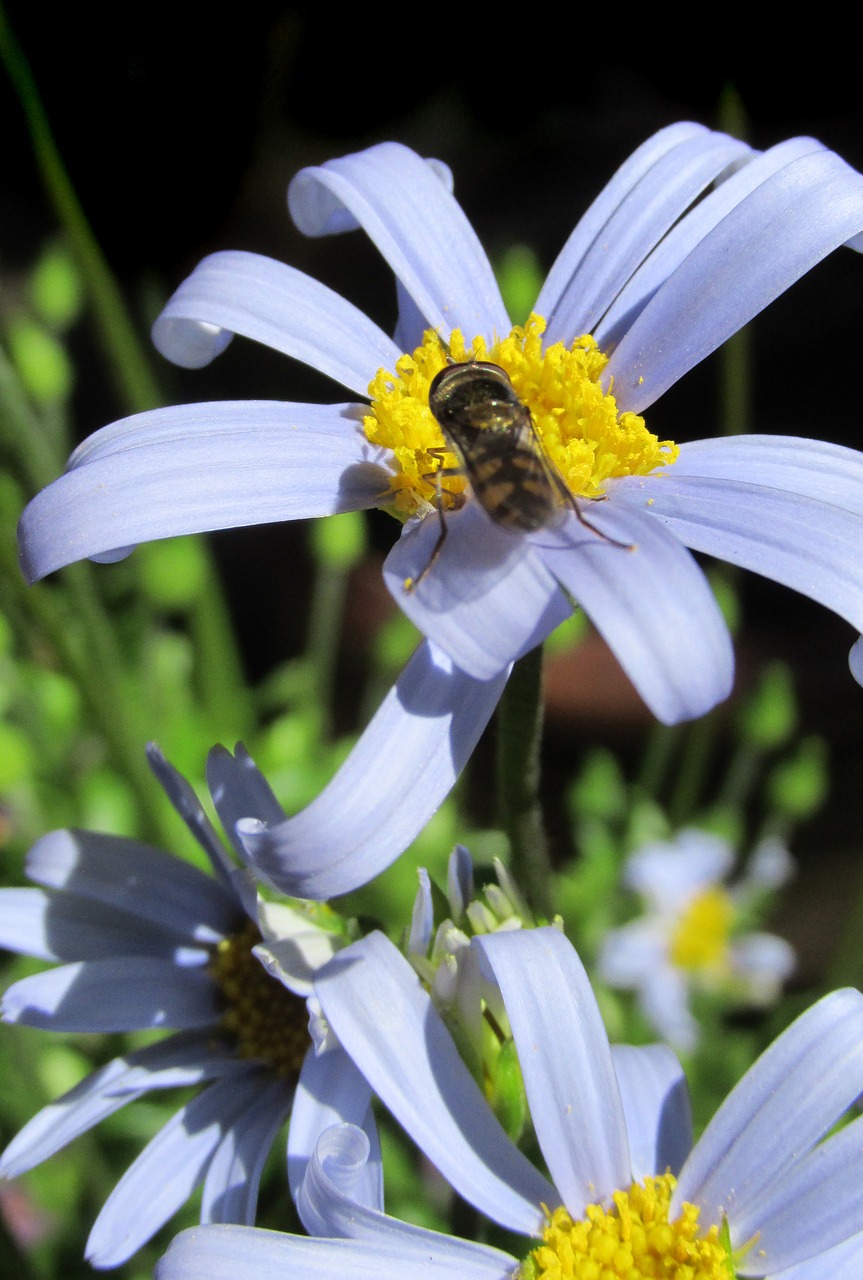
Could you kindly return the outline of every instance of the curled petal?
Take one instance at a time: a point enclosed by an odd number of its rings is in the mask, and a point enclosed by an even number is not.
[[[371,1089],[344,1050],[337,1046],[322,1053],[309,1050],[305,1057],[295,1095],[290,1122],[287,1153],[289,1183],[294,1200],[298,1200],[308,1165],[322,1134],[333,1127],[343,1125],[364,1133],[367,1145],[362,1170],[353,1184],[354,1200],[370,1209],[383,1210],[383,1177],[377,1129],[371,1109]],[[312,1235],[317,1229],[303,1216],[304,1225]]]
[[[153,343],[164,356],[185,368],[202,368],[223,350],[234,333],[249,337],[323,372],[358,395],[367,396],[368,385],[379,368],[393,368],[401,352],[387,336],[357,308],[318,281],[289,266],[250,252],[219,252],[203,259],[170,299],[153,326]]]
[[[338,954],[319,975],[315,985],[324,1012],[339,1040],[377,1094],[427,1156],[461,1195],[497,1222],[524,1233],[536,1234],[542,1227],[542,1204],[552,1207],[558,1203],[554,1189],[507,1138],[461,1058],[447,1030],[408,962],[383,935],[375,932]]]
[[[237,828],[253,868],[283,892],[298,897],[324,899],[343,894],[367,882],[386,867],[409,845],[446,797],[477,742],[498,701],[508,674],[502,671],[494,680],[476,681],[457,669],[436,646],[427,641],[420,645],[349,756],[325,790],[301,813],[272,828],[240,821]]]
[[[431,326],[446,337],[455,326],[471,337],[479,333],[489,339],[509,333],[510,325],[489,261],[468,219],[434,169],[411,150],[397,143],[386,143],[299,172],[290,185],[288,196],[290,212],[301,231],[314,236],[345,229],[345,211],[366,231]]]

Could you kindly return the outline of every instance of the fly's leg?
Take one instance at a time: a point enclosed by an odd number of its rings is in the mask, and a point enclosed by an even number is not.
[[[561,476],[554,472],[552,478],[559,493],[566,503],[573,511],[581,524],[602,539],[612,545],[628,551],[633,551],[637,549],[637,544],[629,543],[616,539],[595,526],[582,512],[575,497],[570,490]],[[601,495],[589,501],[606,501],[606,495]]]
[[[416,578],[405,578],[403,588],[406,593],[414,591],[420,584],[433,566],[441,552],[447,535],[447,529],[442,498],[443,492],[441,483],[442,479],[463,474],[463,470],[459,467],[449,468],[440,467],[436,472],[422,476],[427,480],[434,478],[436,489],[435,503],[439,520],[440,530],[429,560]],[[441,458],[449,451],[445,448],[433,448],[428,450],[430,454]]]

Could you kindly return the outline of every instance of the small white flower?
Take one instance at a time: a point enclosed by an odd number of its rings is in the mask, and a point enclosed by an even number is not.
[[[693,1051],[698,1041],[698,1024],[690,1010],[690,997],[694,991],[709,991],[743,1003],[766,1005],[776,1000],[795,963],[793,948],[783,939],[764,932],[736,932],[763,892],[780,887],[792,870],[788,851],[775,840],[757,846],[744,876],[732,885],[726,883],[736,861],[730,845],[720,837],[697,829],[685,829],[672,840],[652,842],[635,851],[625,865],[622,882],[644,900],[644,914],[606,935],[598,962],[599,976],[611,986],[635,991],[647,1021],[659,1035],[678,1050]]]

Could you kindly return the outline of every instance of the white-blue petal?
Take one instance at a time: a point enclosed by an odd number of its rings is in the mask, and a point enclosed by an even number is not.
[[[405,588],[406,579],[417,580],[430,563],[440,531],[439,519],[432,515],[408,527],[392,549],[384,565],[384,580],[393,598],[416,626],[448,653],[456,665],[479,680],[489,679],[546,638],[573,610],[525,536],[495,524],[476,502],[468,502],[460,511],[446,515],[447,536],[433,564],[412,591]]]
[[[863,540],[863,515],[807,496],[750,482],[671,474],[664,477],[648,476],[639,483],[628,479],[615,485],[614,502],[642,508],[649,517],[658,520],[684,545],[755,572],[794,589],[839,614],[859,631],[863,630],[863,559],[858,551]]]
[[[489,340],[506,335],[511,327],[489,261],[464,212],[430,165],[408,148],[391,141],[299,172],[289,185],[289,209],[300,230],[312,236],[343,230],[345,209],[368,234],[425,317],[428,325],[447,338],[454,327],[460,328],[468,340],[481,333]]]
[[[783,1173],[747,1211],[741,1205],[731,1225],[731,1241],[734,1248],[740,1248],[757,1233],[753,1254],[763,1272],[773,1274],[826,1250],[863,1231],[863,1192],[860,1180],[861,1161],[863,1157],[863,1120],[862,1116],[796,1162]]]
[[[704,1224],[719,1223],[727,1215],[733,1232],[738,1219],[823,1136],[858,1096],[863,1075],[863,994],[846,988],[823,998],[800,1017],[760,1057],[716,1113],[682,1169],[672,1203],[672,1214],[685,1200],[700,1205]]]
[[[325,899],[356,889],[391,864],[416,836],[448,794],[472,752],[499,699],[508,673],[488,681],[476,681],[457,669],[439,649],[426,640],[418,648],[343,765],[320,795],[303,811],[271,830],[240,822],[238,830],[254,870],[290,896]]]
[[[583,333],[593,332],[612,303],[653,249],[707,187],[732,165],[750,158],[751,150],[745,143],[721,133],[699,133],[682,140],[647,169],[634,187],[624,195],[593,243],[586,249],[555,309],[547,331],[547,342],[563,341],[567,345]]]
[[[863,1272],[863,1234],[858,1234],[831,1249],[782,1271],[774,1280],[859,1280]]]
[[[392,369],[401,352],[387,335],[357,308],[329,288],[292,267],[250,252],[219,252],[203,259],[168,301],[152,330],[154,344],[165,357],[187,368],[202,368],[224,349],[231,334],[239,334],[262,343],[323,372],[361,397],[368,394],[368,385],[379,368]]]
[[[423,1232],[393,1220],[390,1235],[372,1242],[338,1239],[332,1240],[312,1239],[247,1227],[212,1226],[184,1231],[174,1240],[156,1269],[156,1280],[260,1280],[264,1277],[287,1277],[297,1274],[315,1280],[376,1280],[397,1276],[402,1280],[498,1280],[511,1280],[518,1261],[497,1251],[432,1232]]]
[[[590,524],[616,541],[631,544],[632,548],[616,545],[569,515],[561,528],[541,531],[531,536],[549,571],[591,618],[651,711],[666,724],[702,715],[729,695],[733,679],[733,652],[727,627],[703,573],[678,540],[655,526],[649,516],[616,502],[616,490],[609,501],[589,506]]]
[[[665,474],[672,478],[687,477],[750,483],[814,499],[863,516],[863,452],[824,441],[796,437],[749,434],[698,440],[681,444],[679,458]],[[621,487],[635,486],[631,480]]]
[[[763,153],[754,153],[749,161],[722,180],[675,224],[617,296],[609,310],[593,332],[602,350],[611,351],[655,292],[691,251],[742,199],[774,173],[795,159],[814,151],[824,150],[824,145],[811,138],[801,137],[788,140]]]
[[[624,1112],[630,1152],[632,1180],[640,1182],[645,1178],[668,1170],[677,1175],[692,1147],[692,1119],[689,1093],[682,1067],[671,1049],[659,1044],[640,1047],[614,1044],[611,1052]]]
[[[293,1090],[284,1080],[261,1077],[258,1081],[256,1094],[225,1132],[214,1153],[207,1170],[202,1193],[201,1222],[234,1222],[248,1224],[254,1223],[261,1174],[272,1145],[290,1110]]]
[[[603,378],[607,385],[612,378],[619,408],[640,413],[674,383],[835,248],[859,233],[863,227],[863,178],[831,151],[814,151],[783,167],[742,200],[704,237],[644,307],[611,356]]]
[[[543,1224],[542,1204],[554,1208],[559,1201],[555,1191],[508,1139],[462,1060],[448,1032],[408,962],[382,934],[372,934],[337,955],[319,974],[315,985],[324,1012],[338,1038],[375,1092],[458,1193],[496,1222],[526,1234],[538,1234]]]
[[[704,126],[691,122],[679,122],[666,127],[650,137],[633,153],[615,173],[576,225],[554,263],[542,287],[534,309],[552,323],[561,297],[567,290],[582,261],[617,209],[629,196],[646,174],[667,154],[693,137],[709,138],[709,132]]]
[[[289,1186],[296,1201],[306,1170],[321,1134],[333,1126],[346,1123],[364,1129],[369,1145],[368,1155],[364,1163],[363,1175],[355,1187],[355,1200],[370,1208],[383,1210],[383,1175],[376,1127],[370,1107],[371,1089],[346,1053],[339,1046],[318,1054],[312,1048],[306,1053],[296,1090],[290,1121],[287,1152]],[[304,1222],[307,1230],[312,1231],[311,1225]]]
[[[384,455],[366,442],[361,425],[363,407],[351,404],[321,406],[270,402],[243,401],[188,405],[156,410],[124,419],[95,433],[72,455],[67,472],[42,491],[26,507],[18,526],[21,566],[30,582],[74,561],[147,541],[197,532],[317,516],[373,507],[388,493],[387,473],[378,462]]]
[[[582,1218],[586,1204],[609,1199],[614,1191],[630,1184],[630,1159],[624,1113],[606,1033],[589,980],[572,945],[556,928],[549,927],[475,937],[473,944],[487,960],[500,987],[518,1053],[534,1129],[557,1191],[573,1218]]]
[[[56,1031],[115,1032],[158,1027],[189,1029],[218,1024],[221,1011],[216,987],[205,967],[190,968],[149,956],[118,956],[108,960],[96,960],[62,966],[15,982],[2,997],[3,1020]]]

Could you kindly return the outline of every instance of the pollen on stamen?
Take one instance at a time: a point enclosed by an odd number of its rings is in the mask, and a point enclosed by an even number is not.
[[[669,1222],[670,1201],[677,1181],[668,1173],[632,1184],[628,1191],[617,1191],[608,1210],[597,1204],[587,1206],[583,1219],[574,1220],[563,1207],[551,1214],[541,1242],[530,1254],[518,1271],[518,1280],[713,1280],[728,1280],[734,1273],[728,1248],[717,1225],[700,1230],[698,1207],[685,1202],[679,1217]]]
[[[240,930],[224,939],[214,948],[208,967],[224,998],[225,1007],[221,1025],[234,1041],[239,1056],[264,1062],[279,1077],[296,1080],[309,1045],[308,1014],[305,1000],[291,992],[276,979],[269,975],[253,953],[252,948],[261,942],[261,933],[250,919]]]
[[[519,398],[528,409],[543,450],[575,498],[600,498],[609,479],[626,475],[645,475],[676,460],[679,448],[671,441],[660,441],[637,414],[619,411],[612,391],[604,391],[599,381],[608,361],[591,336],[579,337],[569,348],[560,343],[543,348],[544,319],[532,314],[525,325],[515,327],[508,336],[489,345],[479,336],[468,345],[459,330],[452,331],[447,348],[437,332],[427,331],[420,347],[398,360],[394,373],[380,370],[370,385],[371,410],[364,420],[364,432],[371,443],[391,449],[395,463],[386,507],[402,520],[426,512],[440,500],[444,507],[457,507],[464,501],[465,479],[456,473],[459,461],[449,449],[428,404],[429,388],[436,374],[450,362],[489,361],[505,369]]]

